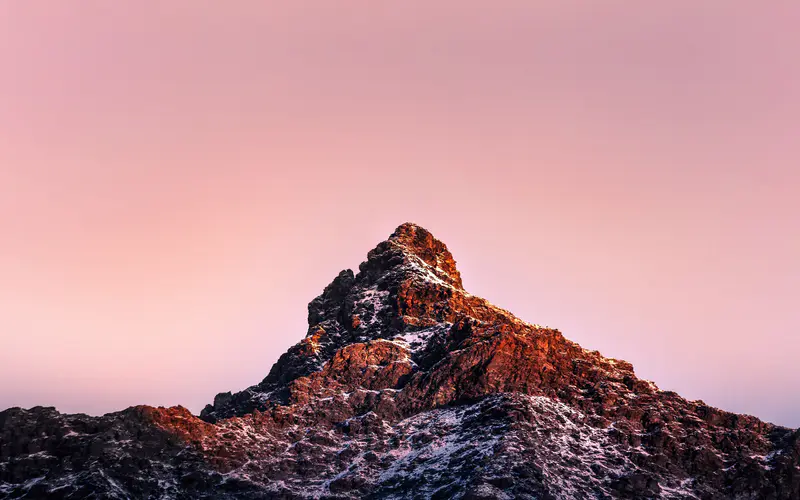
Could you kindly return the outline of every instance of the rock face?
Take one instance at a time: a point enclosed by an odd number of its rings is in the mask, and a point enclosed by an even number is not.
[[[136,407],[99,417],[60,414],[52,408],[10,409],[0,413],[0,498],[297,498],[572,499],[593,498],[800,499],[800,432],[689,401],[636,377],[629,363],[604,357],[565,339],[559,331],[525,323],[510,313],[466,292],[450,251],[424,228],[406,223],[369,253],[357,274],[344,270],[308,305],[308,335],[280,358],[263,381],[238,394],[219,393],[197,418],[183,408]]]

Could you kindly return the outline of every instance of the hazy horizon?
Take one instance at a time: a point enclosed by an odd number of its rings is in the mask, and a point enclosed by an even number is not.
[[[321,1],[284,4],[244,1],[222,7],[217,2],[3,3],[0,13],[0,194],[0,407],[56,406],[60,411],[98,414],[138,404],[185,406],[196,413],[219,392],[240,390],[262,380],[280,354],[306,334],[306,305],[344,268],[354,268],[403,221],[417,222],[449,245],[468,290],[530,322],[555,327],[583,347],[632,362],[639,376],[691,399],[787,426],[800,427],[799,371],[800,297],[800,66],[797,62],[799,3],[720,1],[656,4],[505,1],[488,10],[475,1],[394,4],[355,2],[348,9]]]

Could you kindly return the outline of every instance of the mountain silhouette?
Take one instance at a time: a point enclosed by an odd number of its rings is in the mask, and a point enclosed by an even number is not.
[[[344,270],[309,305],[307,335],[282,355],[262,381],[239,393],[220,393],[197,417],[182,407],[158,408],[139,406],[99,417],[61,414],[51,407],[13,408],[0,412],[0,498],[92,498],[425,499],[649,499],[800,499],[800,432],[685,399],[636,376],[631,363],[602,356],[566,339],[558,330],[530,324],[464,289],[455,261],[446,246],[422,227],[406,222],[370,252],[358,271]]]

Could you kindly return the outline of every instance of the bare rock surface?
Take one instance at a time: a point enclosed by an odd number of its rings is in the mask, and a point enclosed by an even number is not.
[[[242,392],[218,394],[198,417],[181,407],[159,408],[140,406],[98,417],[60,414],[53,408],[10,409],[0,412],[0,498],[209,498],[346,499],[351,498],[524,499],[800,499],[800,432],[766,423],[750,416],[729,413],[657,388],[654,383],[637,378],[630,363],[605,357],[565,339],[558,330],[532,325],[464,290],[454,259],[444,244],[418,225],[404,224],[368,254],[357,274],[345,269],[308,305],[308,334],[279,359],[264,380]]]

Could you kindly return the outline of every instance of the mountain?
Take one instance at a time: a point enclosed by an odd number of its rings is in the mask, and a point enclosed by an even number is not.
[[[800,431],[765,423],[752,416],[732,414],[680,396],[636,377],[630,363],[605,357],[567,340],[558,330],[532,325],[464,290],[454,259],[445,245],[420,226],[405,223],[370,252],[357,273],[343,271],[309,304],[307,336],[281,356],[264,380],[240,393],[219,393],[198,418],[185,409],[139,406],[99,417],[61,414],[53,408],[9,409],[0,413],[0,498],[277,498],[573,499],[592,498],[800,499]]]

